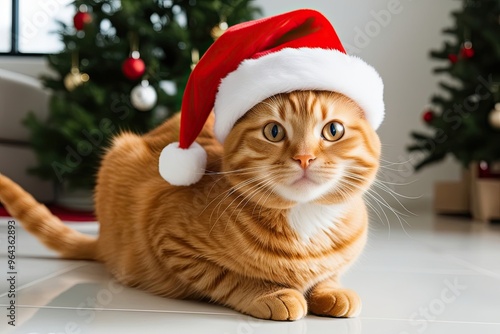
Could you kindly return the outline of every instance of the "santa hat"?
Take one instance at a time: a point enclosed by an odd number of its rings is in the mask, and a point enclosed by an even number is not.
[[[357,57],[347,55],[334,29],[328,20],[318,11],[303,9],[276,16],[239,24],[228,29],[205,53],[190,75],[183,97],[181,112],[180,137],[179,141],[166,146],[161,153],[159,161],[159,170],[162,177],[172,185],[189,185],[197,182],[204,175],[207,156],[203,148],[195,142],[213,108],[215,114],[214,132],[218,140],[222,143],[238,119],[258,103],[276,94],[302,90],[322,90],[338,92],[347,96],[353,100],[364,110],[366,119],[376,130],[384,118],[383,83],[375,69]]]

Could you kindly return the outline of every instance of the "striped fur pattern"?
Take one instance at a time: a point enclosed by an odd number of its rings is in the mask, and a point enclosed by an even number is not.
[[[208,153],[207,172],[199,183],[186,187],[170,186],[157,172],[158,158],[163,147],[178,138],[179,116],[174,117],[143,137],[128,132],[117,136],[103,160],[95,193],[96,212],[100,223],[100,235],[95,241],[67,228],[32,198],[4,176],[0,176],[0,198],[12,215],[22,220],[25,228],[36,235],[48,246],[67,258],[89,258],[101,261],[120,282],[167,297],[210,300],[258,318],[278,320],[296,320],[308,313],[336,317],[349,317],[359,315],[361,303],[357,293],[341,286],[339,277],[359,255],[365,244],[367,233],[367,215],[362,196],[373,181],[379,164],[380,144],[378,137],[364,117],[363,112],[354,102],[340,94],[316,91],[304,91],[276,95],[257,105],[238,121],[222,146],[214,138],[212,116],[197,140]],[[337,142],[328,142],[321,135],[323,127],[333,119],[343,123],[345,135]],[[280,123],[286,133],[283,140],[275,143],[265,138],[263,128],[270,122]],[[301,165],[302,160],[293,159],[298,156],[312,156],[307,167]]]

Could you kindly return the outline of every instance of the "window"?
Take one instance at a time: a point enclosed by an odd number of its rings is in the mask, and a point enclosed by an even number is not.
[[[59,27],[57,21],[61,21],[67,24],[71,24],[75,11],[72,5],[73,0],[41,0],[37,1],[29,0],[0,0],[0,54],[15,55],[36,55],[57,52],[63,48],[63,44],[59,39],[57,31]]]
[[[0,9],[1,7],[0,14],[0,53],[10,52],[11,48],[11,30],[10,28],[12,24],[12,3],[8,0],[0,0]]]

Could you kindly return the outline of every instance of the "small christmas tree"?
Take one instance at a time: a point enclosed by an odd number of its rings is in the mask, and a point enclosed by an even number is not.
[[[444,34],[453,36],[455,40],[445,42],[440,51],[431,51],[431,57],[447,62],[433,71],[437,73],[447,73],[453,80],[441,81],[440,86],[447,94],[433,96],[432,101],[433,107],[423,113],[423,119],[433,131],[432,135],[414,132],[412,136],[417,143],[408,147],[410,151],[421,151],[425,157],[415,166],[417,170],[432,163],[440,161],[450,153],[467,168],[471,162],[478,161],[492,162],[500,159],[500,98],[500,0],[462,0],[463,8],[452,13],[455,23],[454,27],[444,30]]]
[[[41,120],[31,113],[24,122],[31,132],[31,142],[38,159],[38,165],[29,171],[44,179],[64,182],[73,187],[84,188],[94,187],[94,179],[104,148],[108,146],[110,137],[122,130],[144,133],[180,109],[183,91],[192,67],[213,42],[230,25],[252,19],[260,11],[247,0],[162,0],[148,1],[126,0],[78,0],[73,3],[76,10],[73,26],[61,23],[60,35],[65,47],[60,53],[48,56],[49,65],[57,75],[42,77],[44,85],[52,91],[48,119]]]

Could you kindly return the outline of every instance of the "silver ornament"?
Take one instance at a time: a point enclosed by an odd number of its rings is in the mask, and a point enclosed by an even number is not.
[[[478,103],[481,99],[480,95],[476,94],[475,94],[468,96],[469,101],[471,101],[473,103]]]
[[[157,94],[154,88],[150,85],[148,81],[145,80],[131,90],[131,102],[134,107],[135,108],[140,111],[147,111],[152,109],[156,105],[157,101]]]

